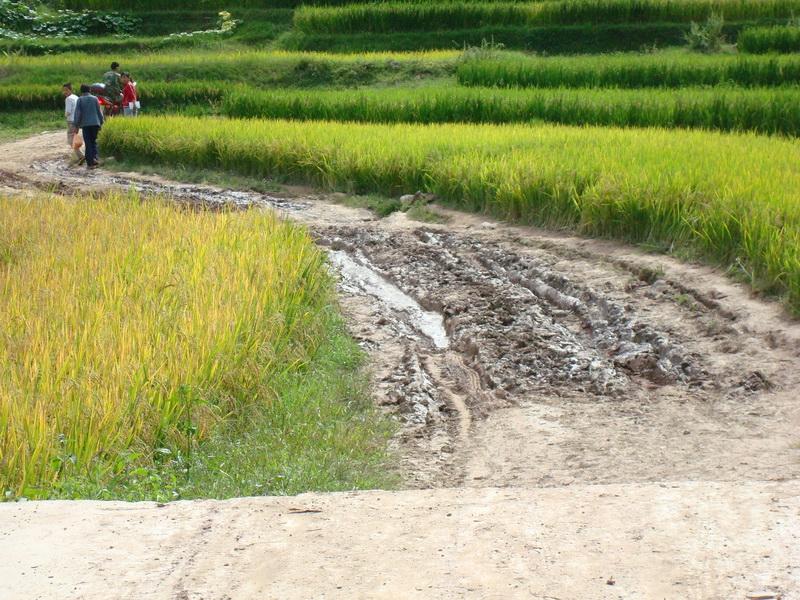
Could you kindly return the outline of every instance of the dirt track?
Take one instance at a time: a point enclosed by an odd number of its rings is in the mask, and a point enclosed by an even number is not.
[[[24,553],[5,557],[0,577],[12,598],[101,597],[102,582],[125,573],[118,597],[132,598],[371,597],[701,598],[800,597],[800,326],[787,320],[779,306],[759,301],[718,273],[619,245],[499,224],[437,208],[450,222],[426,226],[398,214],[382,221],[309,192],[268,196],[176,185],[156,178],[66,169],[58,133],[0,146],[0,184],[16,192],[34,187],[68,190],[135,186],[190,201],[267,205],[309,225],[342,274],[342,304],[351,321],[353,333],[372,357],[376,400],[405,423],[397,442],[408,487],[444,489],[175,504],[157,510],[150,505],[55,503],[0,506],[3,554],[28,539]],[[323,506],[323,512],[286,517],[286,511],[297,504]],[[42,555],[38,568],[60,582],[55,596],[34,566]],[[174,559],[169,573],[135,566]],[[233,548],[235,536],[251,537],[254,547]],[[107,553],[104,544],[113,537],[118,553]],[[105,571],[81,568],[80,564],[102,564]],[[283,515],[264,524],[262,513]],[[45,553],[51,541],[64,551]],[[185,552],[207,547],[190,560]],[[57,523],[60,531],[42,535]]]

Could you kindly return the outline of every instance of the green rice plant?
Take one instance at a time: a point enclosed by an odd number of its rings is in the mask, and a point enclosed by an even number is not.
[[[229,86],[223,82],[203,81],[168,83],[148,83],[137,86],[137,91],[142,102],[146,107],[162,109],[171,108],[184,108],[190,106],[215,104],[221,101]],[[0,103],[7,111],[54,110],[64,110],[64,98],[59,85],[44,85],[40,84],[26,85],[0,86]]]
[[[182,211],[164,202],[114,196],[102,198],[0,198],[0,489],[8,496],[43,497],[70,494],[65,486],[97,482],[90,495],[126,473],[130,485],[171,457],[181,456],[186,467],[207,441],[228,427],[240,430],[255,415],[271,411],[274,431],[260,434],[259,440],[276,453],[267,470],[247,474],[264,484],[279,473],[297,472],[291,488],[298,492],[319,480],[319,474],[303,479],[311,456],[338,464],[336,475],[321,486],[345,488],[364,484],[364,467],[383,452],[374,419],[355,405],[330,406],[342,397],[299,383],[318,367],[319,352],[337,335],[334,290],[323,253],[316,248],[306,230],[263,211],[233,212]],[[326,370],[326,380],[353,376],[352,356]],[[331,419],[328,423],[312,420],[302,404]]]
[[[171,83],[203,80],[247,83],[256,86],[273,86],[325,85],[335,82],[348,83],[371,82],[382,76],[414,78],[419,73],[452,73],[460,53],[455,51],[392,53],[330,54],[306,52],[264,51],[249,50],[227,51],[203,50],[191,53],[173,52],[133,56],[123,61],[116,55],[61,54],[56,56],[14,56],[0,57],[0,85],[23,84],[60,84],[66,81],[90,83],[97,81],[107,69],[112,60],[120,60],[123,69],[128,71],[143,85],[153,82]]]
[[[404,31],[448,29],[464,29],[489,26],[528,26],[565,25],[599,23],[678,22],[704,21],[714,14],[719,14],[729,21],[768,21],[789,18],[800,9],[800,0],[570,0],[522,3],[508,2],[437,2],[432,0],[427,2],[366,3],[332,7],[301,6],[294,12],[294,27],[303,33],[326,34],[386,33]]]
[[[682,44],[689,25],[678,23],[635,23],[631,24],[603,24],[531,27],[523,26],[498,26],[451,30],[405,32],[382,34],[365,33],[355,34],[309,34],[293,31],[281,37],[277,42],[282,49],[293,50],[337,52],[424,50],[462,48],[466,46],[480,46],[484,40],[493,40],[507,48],[553,54],[597,53],[620,51],[637,51],[646,46],[678,46]],[[735,37],[738,26],[726,26],[727,35]]]
[[[459,83],[469,86],[529,87],[618,87],[627,88],[650,87],[677,87],[730,84],[751,87],[790,85],[800,83],[800,56],[760,56],[706,55],[677,51],[652,54],[621,54],[594,56],[529,57],[511,54],[497,58],[462,61],[457,72]]]
[[[111,121],[104,129],[100,140],[107,152],[140,157],[142,161],[214,168],[235,173],[297,181],[346,192],[396,194],[426,189],[453,206],[527,223],[570,228],[589,235],[615,237],[633,242],[691,250],[711,261],[746,272],[754,287],[785,296],[789,307],[800,315],[800,150],[793,141],[754,135],[665,130],[513,125],[384,125],[320,122],[199,119],[157,117]]]
[[[414,89],[342,90],[325,90],[312,93],[289,90],[266,92],[241,87],[227,95],[221,106],[224,115],[240,118],[269,118],[350,121],[381,123],[443,123],[447,122],[498,123],[528,122],[540,120],[557,123],[647,127],[687,127],[724,130],[748,130],[797,136],[800,132],[800,88],[760,89],[722,88],[685,88],[677,90],[644,89],[636,90],[611,89],[534,89],[458,88],[438,86]]]
[[[744,29],[739,35],[737,41],[737,48],[742,52],[753,54],[800,52],[800,27],[793,25],[778,27],[752,27]]]

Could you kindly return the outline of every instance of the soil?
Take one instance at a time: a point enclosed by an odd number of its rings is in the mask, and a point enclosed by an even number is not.
[[[431,206],[447,222],[425,225],[398,213],[384,219],[336,203],[337,197],[300,189],[269,195],[170,182],[158,177],[70,168],[58,132],[0,146],[0,191],[54,190],[62,193],[131,188],[205,206],[269,207],[307,225],[331,257],[331,268],[340,273],[340,298],[353,335],[370,355],[375,401],[403,424],[394,442],[407,490],[170,504],[63,502],[0,505],[0,598],[101,598],[112,579],[119,598],[350,598],[354,597],[487,598],[800,598],[800,327],[777,303],[762,300],[718,271],[616,243],[504,224]]]

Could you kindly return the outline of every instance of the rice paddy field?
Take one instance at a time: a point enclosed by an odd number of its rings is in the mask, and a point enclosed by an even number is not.
[[[61,83],[94,83],[115,59],[137,79],[143,107],[141,118],[109,120],[99,138],[102,157],[123,156],[142,168],[181,167],[386,198],[426,190],[450,207],[512,221],[618,240],[714,265],[800,316],[800,34],[793,15],[800,14],[800,0],[748,0],[344,1],[249,0],[229,9],[242,23],[226,34],[212,32],[217,2],[179,0],[162,12],[160,3],[119,0],[53,0],[49,9],[97,10],[144,15],[136,36],[37,36],[27,31],[0,41],[0,141],[61,124]],[[392,428],[370,408],[360,352],[343,328],[325,258],[306,231],[268,213],[179,211],[158,199],[117,196],[62,199],[40,195],[33,199],[2,197],[0,207],[0,487],[7,497],[172,498],[392,486],[387,440]],[[217,475],[223,455],[240,457],[225,482]]]
[[[0,202],[0,426],[0,486],[9,496],[42,497],[108,489],[129,498],[204,495],[202,474],[217,459],[208,449],[220,444],[218,432],[227,428],[244,438],[255,436],[262,455],[257,473],[238,469],[234,456],[225,457],[236,479],[219,494],[258,494],[257,485],[274,479],[272,494],[311,487],[339,489],[385,481],[380,474],[382,424],[366,409],[356,370],[360,354],[343,335],[333,304],[333,285],[323,255],[304,230],[263,212],[201,212],[179,210],[157,199],[112,196],[74,200],[43,197],[32,199],[4,198]],[[351,368],[337,372],[327,365],[336,354],[347,356]],[[330,481],[331,463],[339,464],[340,481]],[[320,413],[325,419],[309,421],[308,413]],[[258,428],[248,424],[254,418],[261,420]],[[319,389],[326,381],[333,393]],[[291,470],[292,478],[276,477]]]

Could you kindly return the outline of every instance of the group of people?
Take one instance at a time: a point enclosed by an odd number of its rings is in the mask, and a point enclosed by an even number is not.
[[[120,63],[112,62],[109,71],[104,74],[102,84],[95,85],[81,84],[79,90],[80,96],[76,95],[70,82],[64,84],[62,90],[65,100],[65,115],[67,123],[67,141],[73,152],[77,165],[85,163],[89,169],[97,168],[99,157],[97,139],[106,117],[120,113],[130,118],[137,115],[140,107],[135,83],[129,73],[119,71]],[[80,150],[85,144],[85,154]],[[102,94],[100,99],[93,92]]]

